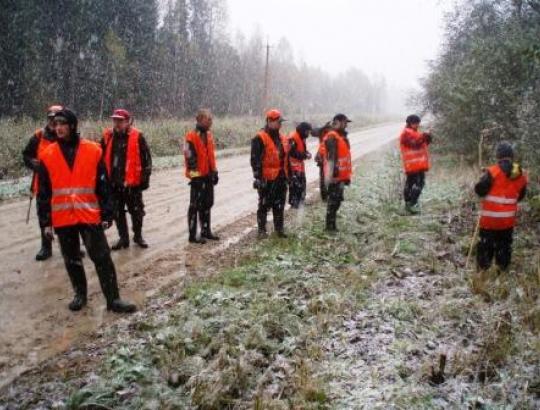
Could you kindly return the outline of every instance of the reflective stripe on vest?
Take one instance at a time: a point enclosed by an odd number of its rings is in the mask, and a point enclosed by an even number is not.
[[[497,196],[489,195],[488,195],[484,197],[484,201],[492,202],[498,204],[517,204],[517,198],[509,198]]]
[[[501,212],[495,211],[488,211],[482,210],[479,215],[494,218],[514,218],[517,212],[515,211],[499,211]]]
[[[62,202],[64,203],[53,204],[51,207],[52,212],[57,211],[83,209],[100,211],[99,202],[82,202],[70,203]]]
[[[69,188],[54,189],[52,193],[54,197],[55,196],[65,196],[79,194],[93,194],[95,189],[91,188],[75,188],[71,187]]]

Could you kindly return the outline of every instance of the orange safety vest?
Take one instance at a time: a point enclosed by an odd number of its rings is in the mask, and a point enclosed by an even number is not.
[[[215,149],[213,135],[210,131],[207,131],[207,142],[205,145],[197,129],[187,132],[185,138],[186,148],[184,149],[185,161],[185,174],[187,178],[191,178],[189,174],[187,152],[187,143],[189,142],[193,144],[197,157],[197,170],[202,177],[206,176],[213,172],[217,171],[215,156]]]
[[[55,142],[44,138],[45,133],[45,129],[37,129],[34,134],[34,135],[39,141],[37,149],[37,154],[36,159],[40,160],[43,153],[50,145]],[[39,187],[38,175],[36,172],[33,177],[33,181],[31,189],[32,193],[35,195],[37,194]]]
[[[41,160],[48,172],[50,179],[52,191],[51,208],[52,226],[56,228],[81,224],[95,225],[101,223],[101,211],[98,198],[95,192],[96,188],[97,168],[102,156],[102,149],[95,143],[81,139],[77,148],[72,170],[68,165],[58,143],[52,144],[42,155]]]
[[[325,177],[331,180],[342,182],[350,181],[352,176],[352,162],[350,148],[345,138],[335,131],[330,131],[325,135],[323,144],[324,146],[324,167]],[[326,147],[326,143],[330,138],[334,138],[337,143],[337,161],[338,175],[334,177],[333,174],[333,165],[332,168],[328,160],[328,155]]]
[[[305,173],[305,161],[294,158],[289,155],[289,167],[291,172]],[[305,153],[306,149],[305,142],[301,137],[298,132],[294,131],[289,137],[289,142],[294,142],[296,145],[297,151],[301,153]],[[287,146],[290,148],[290,145]]]
[[[142,169],[140,153],[140,131],[134,127],[130,127],[128,131],[128,139],[126,156],[125,175],[124,185],[127,187],[139,186],[141,184],[142,174]],[[112,171],[112,152],[114,134],[112,129],[109,128],[104,130],[103,137],[105,148],[105,154],[104,159],[108,175],[110,178]]]
[[[510,179],[502,170],[499,165],[493,165],[487,169],[492,178],[492,185],[487,195],[481,199],[480,224],[480,228],[491,230],[502,230],[509,229],[515,226],[518,207],[518,199],[521,191],[527,184],[527,178],[524,174],[515,179]]]
[[[262,161],[262,174],[264,181],[273,181],[277,179],[282,168],[286,176],[288,176],[288,168],[286,165],[288,160],[287,156],[287,139],[284,135],[280,134],[280,138],[283,148],[285,157],[283,160],[283,168],[280,160],[279,151],[272,138],[266,131],[262,130],[256,135],[263,141],[264,149],[264,153]]]
[[[429,171],[430,167],[430,161],[428,149],[428,145],[425,141],[417,148],[412,148],[404,143],[406,138],[418,140],[423,139],[423,134],[410,128],[405,128],[400,135],[400,147],[403,165],[406,174]]]

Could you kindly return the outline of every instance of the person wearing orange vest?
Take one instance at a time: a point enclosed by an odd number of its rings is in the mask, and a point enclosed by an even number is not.
[[[277,236],[283,238],[287,237],[284,231],[284,210],[286,201],[288,176],[287,139],[280,131],[282,124],[285,120],[278,109],[271,109],[266,114],[266,125],[252,138],[251,147],[251,157],[250,161],[254,178],[253,186],[258,192],[258,208],[257,213],[258,233],[259,239],[267,236],[266,224],[268,211],[272,208],[274,228]]]
[[[327,184],[325,183],[324,172],[324,168],[323,166],[324,162],[323,158],[324,154],[324,139],[327,133],[332,129],[332,124],[330,120],[323,126],[312,131],[312,135],[318,137],[319,141],[319,146],[315,157],[315,161],[319,169],[319,189],[322,201],[326,202],[328,197]]]
[[[419,116],[415,115],[409,115],[406,119],[406,125],[399,138],[402,161],[406,178],[404,193],[405,207],[407,211],[412,214],[419,214],[418,199],[425,185],[425,174],[430,168],[430,160],[428,146],[432,140],[430,133],[426,132],[420,132],[419,128],[421,120]]]
[[[289,203],[293,209],[298,209],[304,202],[306,194],[306,183],[305,160],[311,159],[311,154],[307,149],[306,141],[312,130],[312,125],[306,122],[301,122],[291,134],[289,137],[288,145],[289,175]]]
[[[496,149],[497,164],[491,166],[486,169],[480,180],[475,186],[475,192],[481,199],[481,203],[479,227],[479,241],[477,247],[477,265],[480,272],[489,269],[494,258],[497,265],[502,271],[506,271],[511,262],[513,231],[516,224],[518,204],[526,195],[527,177],[519,165],[513,160],[514,154],[512,146],[507,142],[500,142]]]
[[[54,130],[54,117],[55,113],[63,108],[61,105],[52,105],[47,110],[47,124],[42,128],[36,130],[28,142],[22,153],[25,166],[33,172],[32,180],[30,189],[33,196],[37,194],[38,182],[37,171],[39,167],[39,157],[44,152],[47,147],[56,141],[56,134]],[[44,234],[43,229],[41,229],[41,247],[35,257],[36,261],[43,261],[49,259],[52,255],[52,243]]]
[[[65,265],[75,293],[74,299],[69,303],[69,309],[76,312],[87,304],[87,284],[85,272],[80,253],[80,236],[97,271],[102,291],[106,298],[108,310],[128,313],[136,310],[135,305],[120,299],[115,268],[110,255],[110,251],[104,231],[111,226],[113,215],[109,184],[100,145],[81,138],[77,132],[77,116],[68,108],[54,113],[55,129],[58,140],[52,144],[42,153],[38,170],[39,182],[37,201],[40,224],[49,239],[53,240],[53,230],[57,234]]]
[[[134,233],[133,241],[141,248],[149,247],[142,234],[143,219],[145,215],[143,197],[143,191],[148,189],[152,166],[151,153],[142,132],[133,126],[132,116],[126,109],[115,109],[112,115],[113,127],[104,130],[101,143],[104,155],[104,160],[112,189],[115,220],[119,236],[119,240],[111,246],[112,250],[118,250],[129,247],[129,235],[125,207],[131,215],[133,233]]]
[[[352,174],[352,163],[350,147],[346,129],[350,120],[345,114],[338,114],[333,119],[332,124],[332,128],[325,136],[323,144],[323,164],[325,184],[327,185],[328,193],[326,220],[326,230],[330,232],[337,232],[337,227],[336,220],[338,211],[344,198],[344,186],[350,185]]]
[[[219,237],[213,234],[211,228],[211,209],[214,203],[214,186],[218,184],[219,179],[215,156],[215,149],[213,135],[210,130],[213,120],[211,111],[207,109],[200,109],[196,116],[196,127],[185,135],[184,145],[185,175],[189,180],[190,190],[190,202],[188,210],[188,221],[189,243],[205,244],[207,240],[219,240]],[[197,237],[197,223],[198,219],[201,226],[200,237]]]

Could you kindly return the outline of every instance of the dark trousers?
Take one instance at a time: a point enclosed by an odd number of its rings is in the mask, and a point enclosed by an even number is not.
[[[298,208],[304,202],[306,195],[306,177],[305,173],[301,172],[293,172],[290,177],[289,186],[289,204],[294,208]]]
[[[109,306],[114,300],[119,298],[119,293],[115,268],[110,255],[110,251],[103,228],[99,225],[76,225],[67,227],[57,228],[56,231],[65,265],[75,293],[86,298],[87,294],[87,282],[84,267],[81,258],[80,238],[82,238],[86,249],[90,258],[94,264],[100,283],[102,291]]]
[[[139,238],[142,237],[142,231],[143,219],[145,214],[144,207],[142,190],[138,188],[113,188],[112,195],[114,206],[114,217],[120,239],[126,242],[129,242],[129,234],[126,215],[126,207],[131,216],[133,233],[135,238]]]
[[[204,177],[200,177],[198,178],[193,178],[190,182],[190,202],[188,210],[188,222],[189,236],[192,240],[196,238],[197,230],[197,221],[200,220],[201,228],[201,235],[206,236],[211,233],[211,209],[214,203],[214,186],[210,178]]]
[[[326,229],[331,230],[336,230],[337,228],[336,219],[337,221],[337,213],[339,209],[344,198],[344,182],[339,182],[337,183],[332,183],[328,184],[328,197],[327,201],[326,224]]]
[[[284,211],[287,193],[287,183],[286,178],[280,177],[274,181],[267,181],[263,188],[258,189],[259,198],[258,203],[257,218],[258,228],[260,232],[266,232],[267,214],[270,209],[272,208],[274,228],[276,232],[283,232],[284,228]]]
[[[324,169],[323,164],[319,165],[319,183],[321,199],[324,201],[327,201],[328,195],[328,188],[326,183],[325,182]]]
[[[410,205],[416,205],[424,187],[425,183],[425,172],[419,172],[417,173],[406,174],[406,180],[404,190],[404,201]]]
[[[510,264],[512,252],[513,232],[513,228],[502,230],[492,230],[480,229],[479,234],[479,241],[477,247],[477,264],[480,269],[487,269],[491,266],[493,257],[499,269],[506,270]]]

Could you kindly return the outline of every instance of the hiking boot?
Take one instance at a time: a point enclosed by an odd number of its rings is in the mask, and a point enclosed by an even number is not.
[[[112,245],[111,249],[114,251],[124,249],[129,247],[129,240],[124,239],[120,238],[116,243]]]
[[[69,304],[68,306],[69,310],[74,311],[79,311],[87,304],[87,300],[86,296],[82,295],[76,294],[73,299]]]
[[[115,299],[109,304],[108,302],[107,306],[107,310],[117,313],[132,313],[136,311],[137,309],[135,304],[125,301],[121,299]]]

